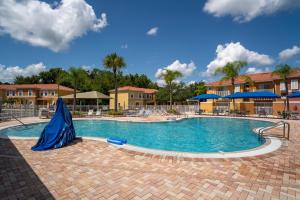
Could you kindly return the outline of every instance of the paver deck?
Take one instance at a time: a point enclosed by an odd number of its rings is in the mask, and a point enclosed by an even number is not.
[[[259,199],[300,199],[300,121],[289,121],[291,125],[291,137],[289,142],[284,142],[283,146],[277,151],[261,156],[246,158],[224,159],[190,159],[162,156],[132,152],[116,148],[100,141],[82,140],[77,140],[71,145],[60,149],[42,152],[34,152],[29,149],[36,140],[26,140],[0,139],[0,199],[125,199]],[[17,122],[0,123],[1,126]]]

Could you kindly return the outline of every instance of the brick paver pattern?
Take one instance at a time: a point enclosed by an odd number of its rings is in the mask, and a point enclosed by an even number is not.
[[[78,140],[72,145],[60,149],[41,152],[34,152],[29,149],[36,140],[14,140],[0,139],[0,199],[125,199],[218,199],[265,199],[300,199],[300,121],[291,121],[291,136],[290,141],[284,141],[284,145],[277,151],[261,156],[245,158],[229,159],[191,159],[152,155],[134,152],[116,148],[100,141]]]

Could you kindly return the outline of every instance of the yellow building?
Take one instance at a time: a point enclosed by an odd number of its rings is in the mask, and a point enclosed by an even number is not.
[[[4,85],[0,85],[0,98],[4,102],[10,100],[15,104],[37,105],[41,105],[46,106],[54,105],[57,99],[58,95],[58,91],[60,96],[71,94],[73,93],[73,89],[61,85],[55,84],[14,84],[8,85],[2,84]],[[58,87],[59,85],[59,90]]]
[[[259,73],[255,74],[248,74],[246,75],[252,79],[252,83],[246,82],[244,78],[238,77],[235,81],[234,89],[231,85],[230,80],[222,81],[217,81],[206,84],[208,94],[216,94],[222,96],[226,96],[234,92],[248,92],[263,91],[267,91],[275,93],[280,96],[285,96],[285,87],[284,82],[282,82],[279,76],[273,75],[270,73]],[[264,110],[269,115],[278,115],[278,112],[282,112],[284,109],[284,100],[280,98],[276,99],[235,99],[235,108],[238,110],[242,110],[249,114],[258,114],[260,110]],[[232,100],[224,99],[220,99],[216,100],[209,100],[200,103],[200,109],[204,110],[207,113],[211,113],[215,110],[222,112],[230,110],[233,110],[233,104]],[[297,72],[288,77],[288,92],[291,93],[299,90],[300,71]],[[293,112],[300,112],[300,99],[295,99],[290,99],[290,110]]]
[[[158,91],[154,89],[141,88],[129,86],[124,86],[126,87],[122,87],[118,88],[118,108],[121,109],[132,109],[136,107],[139,107],[147,105],[155,105],[156,103],[156,94]],[[115,90],[110,90],[110,98],[109,107],[110,109],[114,109],[115,103]]]

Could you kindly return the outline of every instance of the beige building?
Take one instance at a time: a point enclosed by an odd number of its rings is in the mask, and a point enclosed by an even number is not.
[[[265,91],[272,92],[280,96],[286,96],[285,91],[285,87],[284,83],[280,78],[280,77],[271,73],[259,73],[255,74],[247,74],[248,78],[249,76],[254,83],[247,83],[242,77],[238,77],[235,81],[234,89],[231,85],[230,80],[222,81],[217,81],[206,84],[208,94],[216,94],[221,96],[225,96],[230,95],[234,90],[234,93],[239,92],[248,92]],[[239,110],[243,110],[250,114],[257,114],[259,110],[263,109],[267,111],[267,114],[274,115],[278,115],[278,112],[282,112],[284,110],[284,106],[283,99],[279,98],[275,99],[235,99],[235,108]],[[224,99],[217,100],[208,100],[205,102],[201,102],[200,109],[204,110],[205,112],[210,113],[215,109],[220,110],[228,110],[228,108],[233,109],[233,104],[232,100]],[[299,84],[300,80],[300,71],[297,71],[288,77],[288,94],[300,90]],[[290,110],[293,112],[300,112],[300,98],[294,98],[290,100]]]
[[[149,105],[155,105],[156,103],[156,94],[158,91],[154,89],[141,88],[129,86],[124,86],[126,87],[122,87],[118,88],[118,108],[121,109],[129,109],[142,106]],[[110,98],[109,107],[110,109],[114,109],[115,104],[114,100],[115,96],[115,92],[114,90],[110,90]]]
[[[0,85],[0,98],[4,102],[10,101],[15,104],[39,105],[47,106],[54,105],[58,97],[58,90],[59,92],[59,96],[67,95],[73,93],[73,89],[61,85],[55,84],[14,84],[8,85],[2,84],[4,85]]]

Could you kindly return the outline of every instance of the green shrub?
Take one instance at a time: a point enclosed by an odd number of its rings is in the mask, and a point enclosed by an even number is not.
[[[170,109],[166,111],[168,112],[167,113],[176,115],[180,115],[180,111],[179,113],[178,111],[174,109]]]
[[[117,116],[123,116],[123,111],[121,110],[117,111],[112,110],[108,111],[108,115]]]

